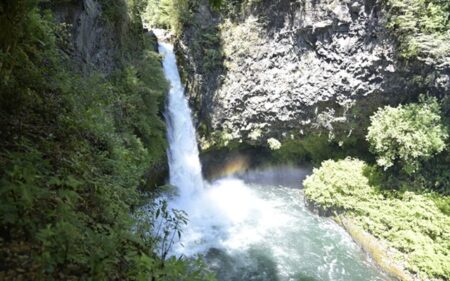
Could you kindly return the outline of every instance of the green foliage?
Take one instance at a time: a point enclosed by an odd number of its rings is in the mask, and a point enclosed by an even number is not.
[[[181,280],[190,281],[204,281],[215,280],[214,276],[206,267],[201,256],[194,259],[188,259],[172,257],[167,256],[173,244],[180,239],[183,229],[187,222],[187,216],[185,212],[178,210],[169,210],[166,200],[160,200],[149,205],[137,212],[136,217],[140,222],[135,232],[140,234],[142,240],[151,242],[148,244],[155,249],[157,256],[141,256],[143,266],[137,268],[136,275],[143,280],[169,280],[177,281]],[[148,234],[148,229],[153,229],[154,233],[152,236]]]
[[[381,166],[387,169],[398,162],[407,174],[411,174],[417,171],[421,160],[425,160],[444,150],[446,146],[445,141],[448,136],[446,128],[441,124],[440,109],[439,105],[436,99],[432,98],[427,101],[417,104],[401,105],[395,108],[388,106],[378,110],[371,118],[371,124],[368,130],[367,139],[371,145],[373,152],[378,155],[377,163]]]
[[[380,201],[374,201],[366,206],[362,206],[366,212],[363,216],[359,217],[360,223],[369,231],[377,237],[387,240],[391,245],[405,254],[405,259],[407,262],[407,268],[413,272],[417,272],[424,276],[435,278],[446,279],[450,276],[450,271],[447,266],[450,261],[448,254],[450,226],[450,218],[440,211],[428,195],[421,195],[410,192],[405,192]]]
[[[143,184],[147,170],[152,164],[163,160],[165,156],[165,133],[159,110],[168,86],[163,74],[159,57],[149,44],[144,51],[139,43],[135,51],[122,59],[120,68],[110,78],[94,71],[82,75],[71,68],[76,63],[64,55],[59,44],[60,26],[55,24],[49,12],[38,9],[36,0],[3,1],[0,6],[0,110],[0,248],[1,280],[204,280],[204,271],[200,265],[181,259],[166,259],[158,253],[159,242],[168,240],[163,234],[159,239],[151,235],[152,220],[137,219],[136,207],[142,204],[143,196],[137,188]],[[144,42],[143,37],[137,37],[135,26],[129,25],[130,31],[123,39],[134,42]],[[183,219],[179,216],[168,216],[172,223],[165,225],[167,231],[175,231]]]
[[[450,217],[441,211],[434,194],[418,194],[411,192],[398,193],[394,192],[386,192],[382,193],[370,183],[369,179],[366,175],[369,167],[360,160],[347,158],[336,162],[331,160],[323,162],[319,169],[314,169],[313,174],[304,180],[305,196],[327,210],[342,212],[345,216],[353,217],[364,229],[380,239],[387,241],[388,245],[396,249],[400,252],[398,259],[404,262],[408,270],[419,275],[421,279],[428,279],[447,280],[450,276],[450,271],[448,267],[450,260],[448,253],[450,237]],[[441,203],[448,204],[449,197],[439,196]]]
[[[104,21],[100,24],[110,32],[114,32],[115,34],[120,53],[115,59],[120,62],[130,60],[138,54],[140,53],[143,47],[142,36],[143,27],[142,24],[141,11],[144,10],[148,0],[98,0],[100,12],[100,18]],[[91,8],[97,9],[97,3],[91,6]]]
[[[406,58],[417,57],[424,59],[427,57],[440,60],[447,57],[450,50],[450,44],[448,44],[450,36],[450,22],[449,18],[450,10],[450,5],[448,1],[444,0],[386,0],[386,4],[388,8],[388,26],[399,38],[402,55]]]
[[[192,48],[192,52],[198,52],[201,54],[199,57],[202,61],[201,65],[202,67],[201,72],[207,73],[218,69],[221,70],[223,66],[223,62],[224,56],[222,49],[220,36],[220,32],[218,28],[214,26],[211,26],[206,28],[202,28],[195,39]]]
[[[247,11],[259,4],[263,0],[209,0],[209,2],[211,6],[214,10],[219,11],[229,17],[236,18],[238,17]]]
[[[192,7],[195,3],[191,0],[149,0],[147,5],[146,12],[144,15],[144,19],[149,25],[154,26],[162,27],[170,30],[177,35],[181,35],[184,25],[190,21],[192,14]]]
[[[353,156],[359,155],[363,152],[353,149],[356,148],[366,147],[353,139],[349,138],[346,139],[347,142],[339,143],[334,140],[330,140],[326,134],[312,133],[300,139],[287,139],[282,142],[281,148],[272,152],[275,162],[299,164],[306,162],[311,162],[314,164],[318,164],[327,159],[340,159],[345,158],[348,153]]]
[[[434,195],[432,198],[434,201],[436,205],[441,211],[443,213],[447,215],[448,216],[450,216],[450,196],[442,196],[435,194]]]
[[[217,27],[212,27],[204,29],[200,30],[201,36],[199,42],[198,42],[201,47],[203,60],[203,71],[206,73],[213,70],[217,69],[221,69],[223,66],[223,60],[224,56],[221,45],[220,35],[219,31]]]
[[[116,0],[110,1],[104,0],[100,0],[101,5],[102,9],[102,16],[111,23],[114,24],[120,24],[127,21],[128,19],[128,12],[127,1],[125,0]]]
[[[209,2],[212,8],[218,10],[223,4],[223,0],[210,0]]]
[[[369,184],[369,180],[363,175],[367,165],[361,160],[346,158],[347,159],[337,161],[329,160],[322,162],[321,167],[313,169],[313,175],[306,178],[303,183],[305,190],[305,196],[309,199],[319,204],[324,208],[338,211],[343,210],[352,210],[357,211],[357,202],[366,201],[370,196],[374,196],[372,188]]]

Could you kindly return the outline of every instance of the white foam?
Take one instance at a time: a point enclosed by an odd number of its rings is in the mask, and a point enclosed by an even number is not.
[[[258,272],[262,270],[264,274],[275,274],[283,280],[294,280],[299,273],[320,280],[349,280],[349,276],[356,276],[354,280],[382,280],[367,267],[358,255],[358,249],[347,234],[334,223],[315,217],[306,210],[301,198],[300,191],[283,187],[277,187],[279,181],[285,180],[290,175],[296,175],[297,171],[292,169],[282,172],[277,170],[261,171],[242,176],[244,180],[258,182],[257,186],[247,184],[242,180],[234,178],[225,178],[209,184],[203,182],[195,131],[191,118],[191,114],[178,71],[172,45],[160,42],[159,49],[164,56],[163,65],[166,76],[171,84],[165,117],[167,122],[169,147],[168,154],[170,173],[170,183],[178,189],[180,195],[169,203],[169,207],[184,210],[189,216],[189,222],[183,231],[182,240],[174,243],[170,254],[177,256],[194,256],[198,254],[206,254],[212,249],[218,249],[233,260],[227,270],[238,270],[237,275],[257,268]],[[275,273],[257,267],[259,259],[273,263]],[[299,184],[305,172],[294,177],[288,186]],[[220,257],[209,266],[221,267]]]
[[[163,63],[164,72],[171,85],[169,90],[167,108],[165,116],[168,129],[167,134],[169,145],[168,155],[169,161],[170,183],[179,189],[181,199],[186,200],[203,190],[203,181],[201,173],[201,167],[195,134],[195,130],[192,122],[190,109],[186,98],[184,94],[184,90],[176,64],[176,58],[171,44],[165,43],[159,43],[159,52],[164,56]]]

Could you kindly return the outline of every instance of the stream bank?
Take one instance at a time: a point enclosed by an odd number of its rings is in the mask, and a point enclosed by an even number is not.
[[[396,250],[389,247],[386,242],[376,238],[357,224],[355,224],[351,217],[346,216],[342,211],[326,209],[305,197],[304,201],[306,206],[309,211],[322,217],[326,217],[331,219],[341,226],[352,238],[355,243],[359,245],[363,251],[371,257],[379,268],[389,276],[397,280],[407,281],[418,280],[406,270],[404,265],[395,260],[393,252],[397,252]]]

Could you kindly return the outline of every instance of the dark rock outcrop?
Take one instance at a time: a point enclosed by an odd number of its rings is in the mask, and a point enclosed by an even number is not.
[[[84,73],[89,72],[94,69],[108,75],[119,66],[117,58],[120,53],[120,49],[121,35],[116,27],[107,21],[103,14],[102,6],[99,1],[93,0],[83,0],[81,1],[71,1],[58,3],[53,5],[54,14],[57,21],[67,26],[68,40],[65,50],[76,63],[74,65],[78,66]]]
[[[331,137],[338,135],[347,137],[367,127],[369,115],[381,105],[413,101],[422,93],[429,92],[436,95],[449,92],[449,69],[441,69],[419,62],[405,62],[398,58],[395,40],[384,27],[383,10],[377,0],[348,0],[344,1],[328,0],[316,1],[264,0],[254,4],[245,10],[241,16],[231,19],[221,18],[206,8],[206,3],[201,4],[195,18],[202,21],[200,25],[194,24],[188,27],[179,44],[181,62],[186,70],[189,93],[199,115],[199,121],[204,128],[199,132],[207,139],[212,132],[219,132],[228,139],[242,140],[249,143],[267,145],[267,138],[283,139],[300,137],[312,130],[321,130],[329,133]],[[218,26],[224,56],[223,65],[212,71],[199,71],[200,54],[192,52],[196,37],[208,26]]]

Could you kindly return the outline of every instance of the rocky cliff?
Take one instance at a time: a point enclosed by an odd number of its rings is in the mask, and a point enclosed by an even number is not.
[[[65,27],[65,33],[61,32],[59,36],[65,36],[64,40],[66,45],[62,46],[67,54],[76,61],[78,66],[85,73],[95,69],[105,74],[109,74],[120,66],[121,58],[121,54],[125,52],[128,42],[133,42],[134,46],[131,46],[133,50],[142,49],[142,42],[135,32],[132,21],[127,14],[126,5],[125,1],[116,1],[107,5],[101,1],[95,0],[83,0],[81,1],[68,1],[49,4],[54,12],[56,20]],[[120,10],[121,5],[124,5],[124,11]],[[134,36],[134,40],[128,39]]]
[[[200,133],[204,143],[237,140],[253,144],[267,145],[267,138],[285,139],[300,138],[312,130],[326,131],[331,138],[345,139],[353,134],[363,135],[362,128],[367,128],[368,117],[378,106],[415,100],[419,94],[427,92],[441,96],[449,91],[449,69],[417,61],[406,61],[399,58],[396,48],[397,43],[385,27],[384,10],[376,0],[308,0],[302,1],[280,0],[273,1],[262,0],[246,3],[235,16],[223,16],[209,9],[206,3],[200,4],[194,17],[194,24],[187,27],[178,45],[191,100],[198,113]],[[217,31],[219,39],[215,41],[205,39],[205,31]],[[210,58],[211,49],[219,50],[219,56]]]
[[[128,65],[139,66],[144,48],[142,22],[139,14],[133,15],[133,6],[127,6],[127,2],[122,0],[107,1],[103,0],[84,0],[80,1],[65,1],[47,4],[52,10],[55,18],[62,30],[58,33],[61,51],[67,54],[69,67],[87,77],[93,74],[97,74],[110,78],[110,74],[119,73]],[[148,186],[152,187],[163,184],[168,173],[168,169],[165,157],[150,166],[145,174]],[[151,32],[145,36],[151,36],[152,46],[157,51],[156,38]],[[152,123],[151,117],[147,115],[149,126],[159,126]],[[157,73],[149,73],[149,76],[158,77],[157,70],[151,69]],[[158,90],[159,85],[155,84],[151,86]],[[147,98],[147,102],[151,101]],[[135,107],[134,111],[138,111]]]

